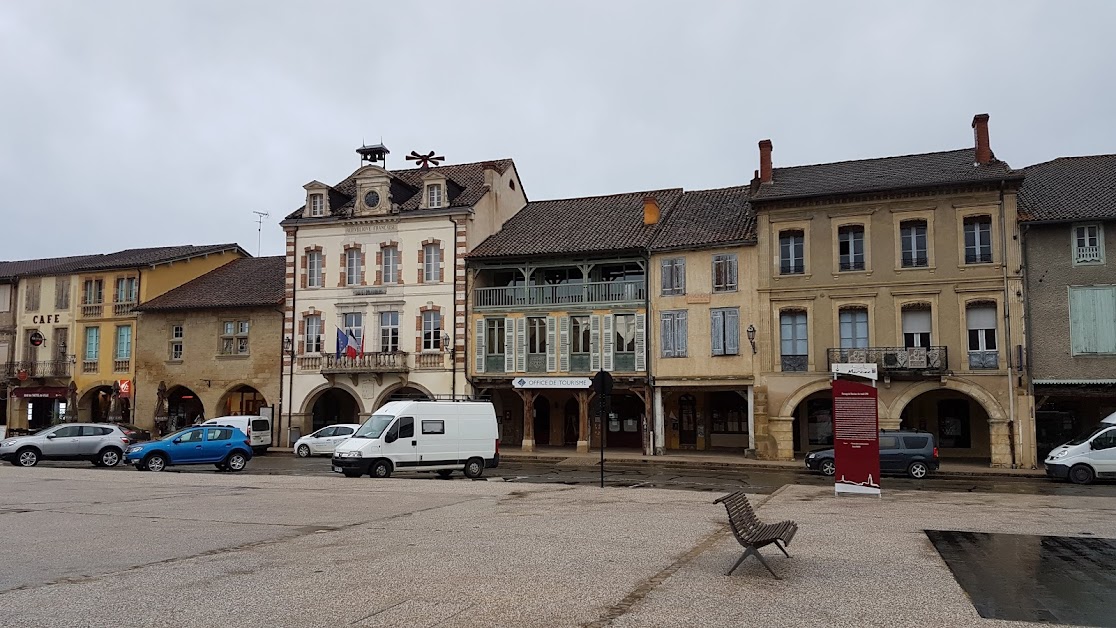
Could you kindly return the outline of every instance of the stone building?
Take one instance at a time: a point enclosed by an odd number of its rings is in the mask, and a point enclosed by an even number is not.
[[[1042,322],[1031,327],[1028,364],[1036,405],[1036,439],[1040,461],[1050,449],[1072,438],[1116,410],[1116,261],[1108,263],[1108,254],[1116,255],[1116,154],[1057,159],[1025,168],[1026,178],[1019,194],[1019,207],[1022,217],[1028,320]]]
[[[247,254],[235,244],[216,244],[130,249],[113,253],[69,258],[62,263],[51,264],[20,274],[16,312],[15,386],[11,389],[8,411],[8,429],[39,429],[61,420],[102,421],[132,421],[132,400],[148,386],[151,393],[156,387],[135,369],[134,348],[137,338],[134,307],[215,268]]]
[[[649,349],[655,402],[654,411],[655,454],[670,450],[708,450],[732,452],[761,449],[760,455],[773,456],[775,447],[767,441],[766,425],[754,424],[755,351],[753,347],[758,315],[755,217],[748,202],[748,186],[721,189],[685,192],[662,223],[650,247],[650,300],[653,342]]]
[[[193,423],[199,417],[258,414],[278,414],[282,381],[280,376],[284,338],[282,334],[285,257],[238,258],[137,307],[136,369],[149,383],[135,399],[136,425],[165,431]],[[156,408],[160,386],[166,393],[167,424],[155,426]]]
[[[911,427],[933,432],[944,459],[966,459],[996,466],[1032,466],[1036,460],[1031,401],[1019,358],[1024,350],[1022,262],[1015,196],[1024,176],[993,156],[989,141],[987,115],[977,115],[972,122],[974,146],[960,150],[792,167],[773,167],[771,141],[760,141],[760,166],[749,197],[757,218],[760,318],[757,324],[758,368],[763,374],[755,395],[764,399],[764,416],[757,412],[756,423],[766,423],[776,446],[774,457],[789,460],[795,453],[832,445],[831,365],[835,363],[875,363],[880,371],[879,414],[881,428]]]
[[[465,376],[465,253],[496,231],[527,203],[514,163],[508,160],[438,166],[424,157],[420,169],[387,170],[387,149],[380,145],[360,148],[361,167],[333,187],[314,180],[304,186],[306,203],[281,222],[286,234],[286,338],[291,338],[291,351],[284,356],[285,388],[292,391],[284,423],[306,433],[335,422],[359,422],[389,399],[460,395],[470,392]]]

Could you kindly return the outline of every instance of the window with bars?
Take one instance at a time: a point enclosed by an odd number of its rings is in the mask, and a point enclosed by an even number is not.
[[[718,254],[713,256],[712,266],[713,278],[713,292],[731,292],[737,290],[737,258],[736,254]]]
[[[780,245],[780,274],[786,275],[797,274],[804,274],[805,270],[804,257],[804,232],[800,230],[793,230],[780,233],[779,241]]]
[[[849,225],[838,228],[839,271],[857,271],[865,269],[864,227],[860,225]]]
[[[992,251],[991,231],[992,225],[990,216],[976,216],[965,218],[964,223],[965,264],[989,263],[993,262]]]
[[[901,256],[901,266],[905,268],[920,267],[925,267],[929,265],[928,256],[927,222],[923,220],[905,221],[900,224]]]
[[[247,355],[249,352],[249,321],[224,321],[222,324],[222,331],[220,339],[220,353],[223,355]]]
[[[381,270],[382,282],[385,284],[394,284],[398,283],[399,275],[399,251],[397,247],[393,246],[382,247],[381,254],[382,261]]]
[[[399,325],[399,312],[395,311],[380,312],[379,318],[380,334],[380,351],[391,353],[398,352],[400,348]]]

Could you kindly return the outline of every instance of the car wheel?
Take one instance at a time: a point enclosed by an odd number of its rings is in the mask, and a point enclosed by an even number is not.
[[[32,467],[38,464],[40,456],[37,450],[30,448],[26,448],[18,452],[15,460],[18,464],[18,466],[27,467]]]
[[[109,467],[114,467],[120,463],[121,459],[121,453],[118,449],[111,447],[105,449],[99,454],[98,461],[102,466]]]
[[[310,449],[307,445],[303,444],[298,447],[296,451],[298,457],[305,458],[309,457],[311,454]]]
[[[379,460],[374,462],[370,469],[370,476],[376,478],[389,478],[392,472],[392,466],[390,462],[386,460]]]
[[[144,462],[144,468],[149,471],[158,472],[164,471],[167,465],[167,460],[162,454],[156,453],[148,455]]]
[[[907,470],[909,476],[914,479],[924,479],[927,475],[929,470],[926,464],[920,461],[915,461],[910,464]]]
[[[819,470],[823,475],[827,476],[831,476],[835,475],[836,468],[835,467],[835,460],[826,458],[822,460],[819,464]]]
[[[344,470],[343,473],[345,477],[352,478],[357,478],[361,476],[361,473],[357,470]]]
[[[436,472],[441,479],[447,479],[451,478],[453,471],[451,470],[440,470]]]
[[[484,471],[484,461],[480,458],[472,458],[467,461],[464,469],[464,473],[467,478],[473,479],[480,478]]]
[[[1084,464],[1079,464],[1072,467],[1069,472],[1069,479],[1076,484],[1086,485],[1092,483],[1095,477],[1095,474],[1092,468]]]
[[[225,465],[231,472],[238,472],[243,470],[247,464],[247,459],[243,453],[239,452],[233,452],[225,459]]]

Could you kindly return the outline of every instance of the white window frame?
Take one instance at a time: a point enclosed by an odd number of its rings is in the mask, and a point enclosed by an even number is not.
[[[1071,233],[1073,257],[1073,265],[1100,265],[1105,263],[1105,258],[1103,224],[1099,223],[1082,223],[1073,225]],[[1095,229],[1095,233],[1090,237],[1089,229]],[[1095,244],[1089,245],[1090,239],[1094,240]],[[1084,238],[1085,244],[1081,244]]]
[[[928,348],[933,346],[933,309],[917,308],[901,309],[901,331],[903,338],[903,347],[908,348]],[[923,318],[922,313],[926,313],[926,331],[907,331],[920,326],[916,325],[916,320]]]
[[[249,341],[249,323],[245,320],[226,320],[221,322],[221,331],[219,349],[220,355],[248,355],[250,346]]]
[[[342,326],[343,331],[354,338],[358,347],[362,346],[364,323],[364,312],[344,312],[341,314]]]
[[[838,227],[838,272],[851,272],[866,270],[865,239],[865,226],[858,224],[851,224]],[[841,253],[841,246],[847,244],[848,254]]]
[[[433,352],[440,351],[442,345],[441,312],[433,310],[429,310],[421,312],[422,320],[422,352]]]
[[[304,319],[305,325],[305,329],[304,350],[305,354],[322,353],[322,342],[323,320],[320,314],[306,315]]]
[[[427,185],[427,207],[433,209],[442,208],[444,197],[442,184],[438,183],[432,183]]]
[[[310,195],[310,217],[320,217],[324,216],[324,194],[320,193],[315,193]]]
[[[502,317],[485,318],[485,356],[502,356],[506,355],[506,330],[507,328],[506,319]]]
[[[381,277],[382,283],[390,285],[399,283],[399,249],[395,246],[386,246],[381,249]]]
[[[360,282],[360,276],[362,252],[359,248],[350,248],[346,250],[345,258],[346,264],[346,286],[358,286]]]
[[[423,254],[424,264],[423,269],[424,283],[436,283],[440,281],[441,251],[441,247],[435,243],[431,243],[423,246]]]
[[[400,330],[399,326],[400,314],[398,311],[385,311],[379,313],[380,343],[380,352],[393,353],[400,351]]]
[[[184,324],[172,324],[170,332],[169,351],[169,359],[172,361],[180,361],[183,359],[184,347]]]
[[[780,357],[787,356],[809,356],[809,317],[807,312],[803,310],[787,310],[780,313]],[[789,328],[791,333],[787,334]]]
[[[322,251],[309,251],[307,254],[307,288],[321,288],[324,284],[324,274],[323,261],[324,257]]]
[[[137,299],[137,290],[138,284],[137,277],[117,277],[116,298],[118,303],[134,303]]]

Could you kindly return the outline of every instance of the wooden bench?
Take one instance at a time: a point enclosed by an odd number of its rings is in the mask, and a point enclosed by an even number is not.
[[[766,545],[774,544],[789,558],[785,546],[790,543],[799,528],[796,523],[790,520],[772,524],[765,524],[759,521],[743,491],[730,494],[718,499],[713,503],[722,503],[726,508],[731,528],[737,540],[745,549],[743,554],[726,574],[731,575],[740,564],[750,555],[754,555],[776,579],[781,579],[768,565],[758,550]]]

